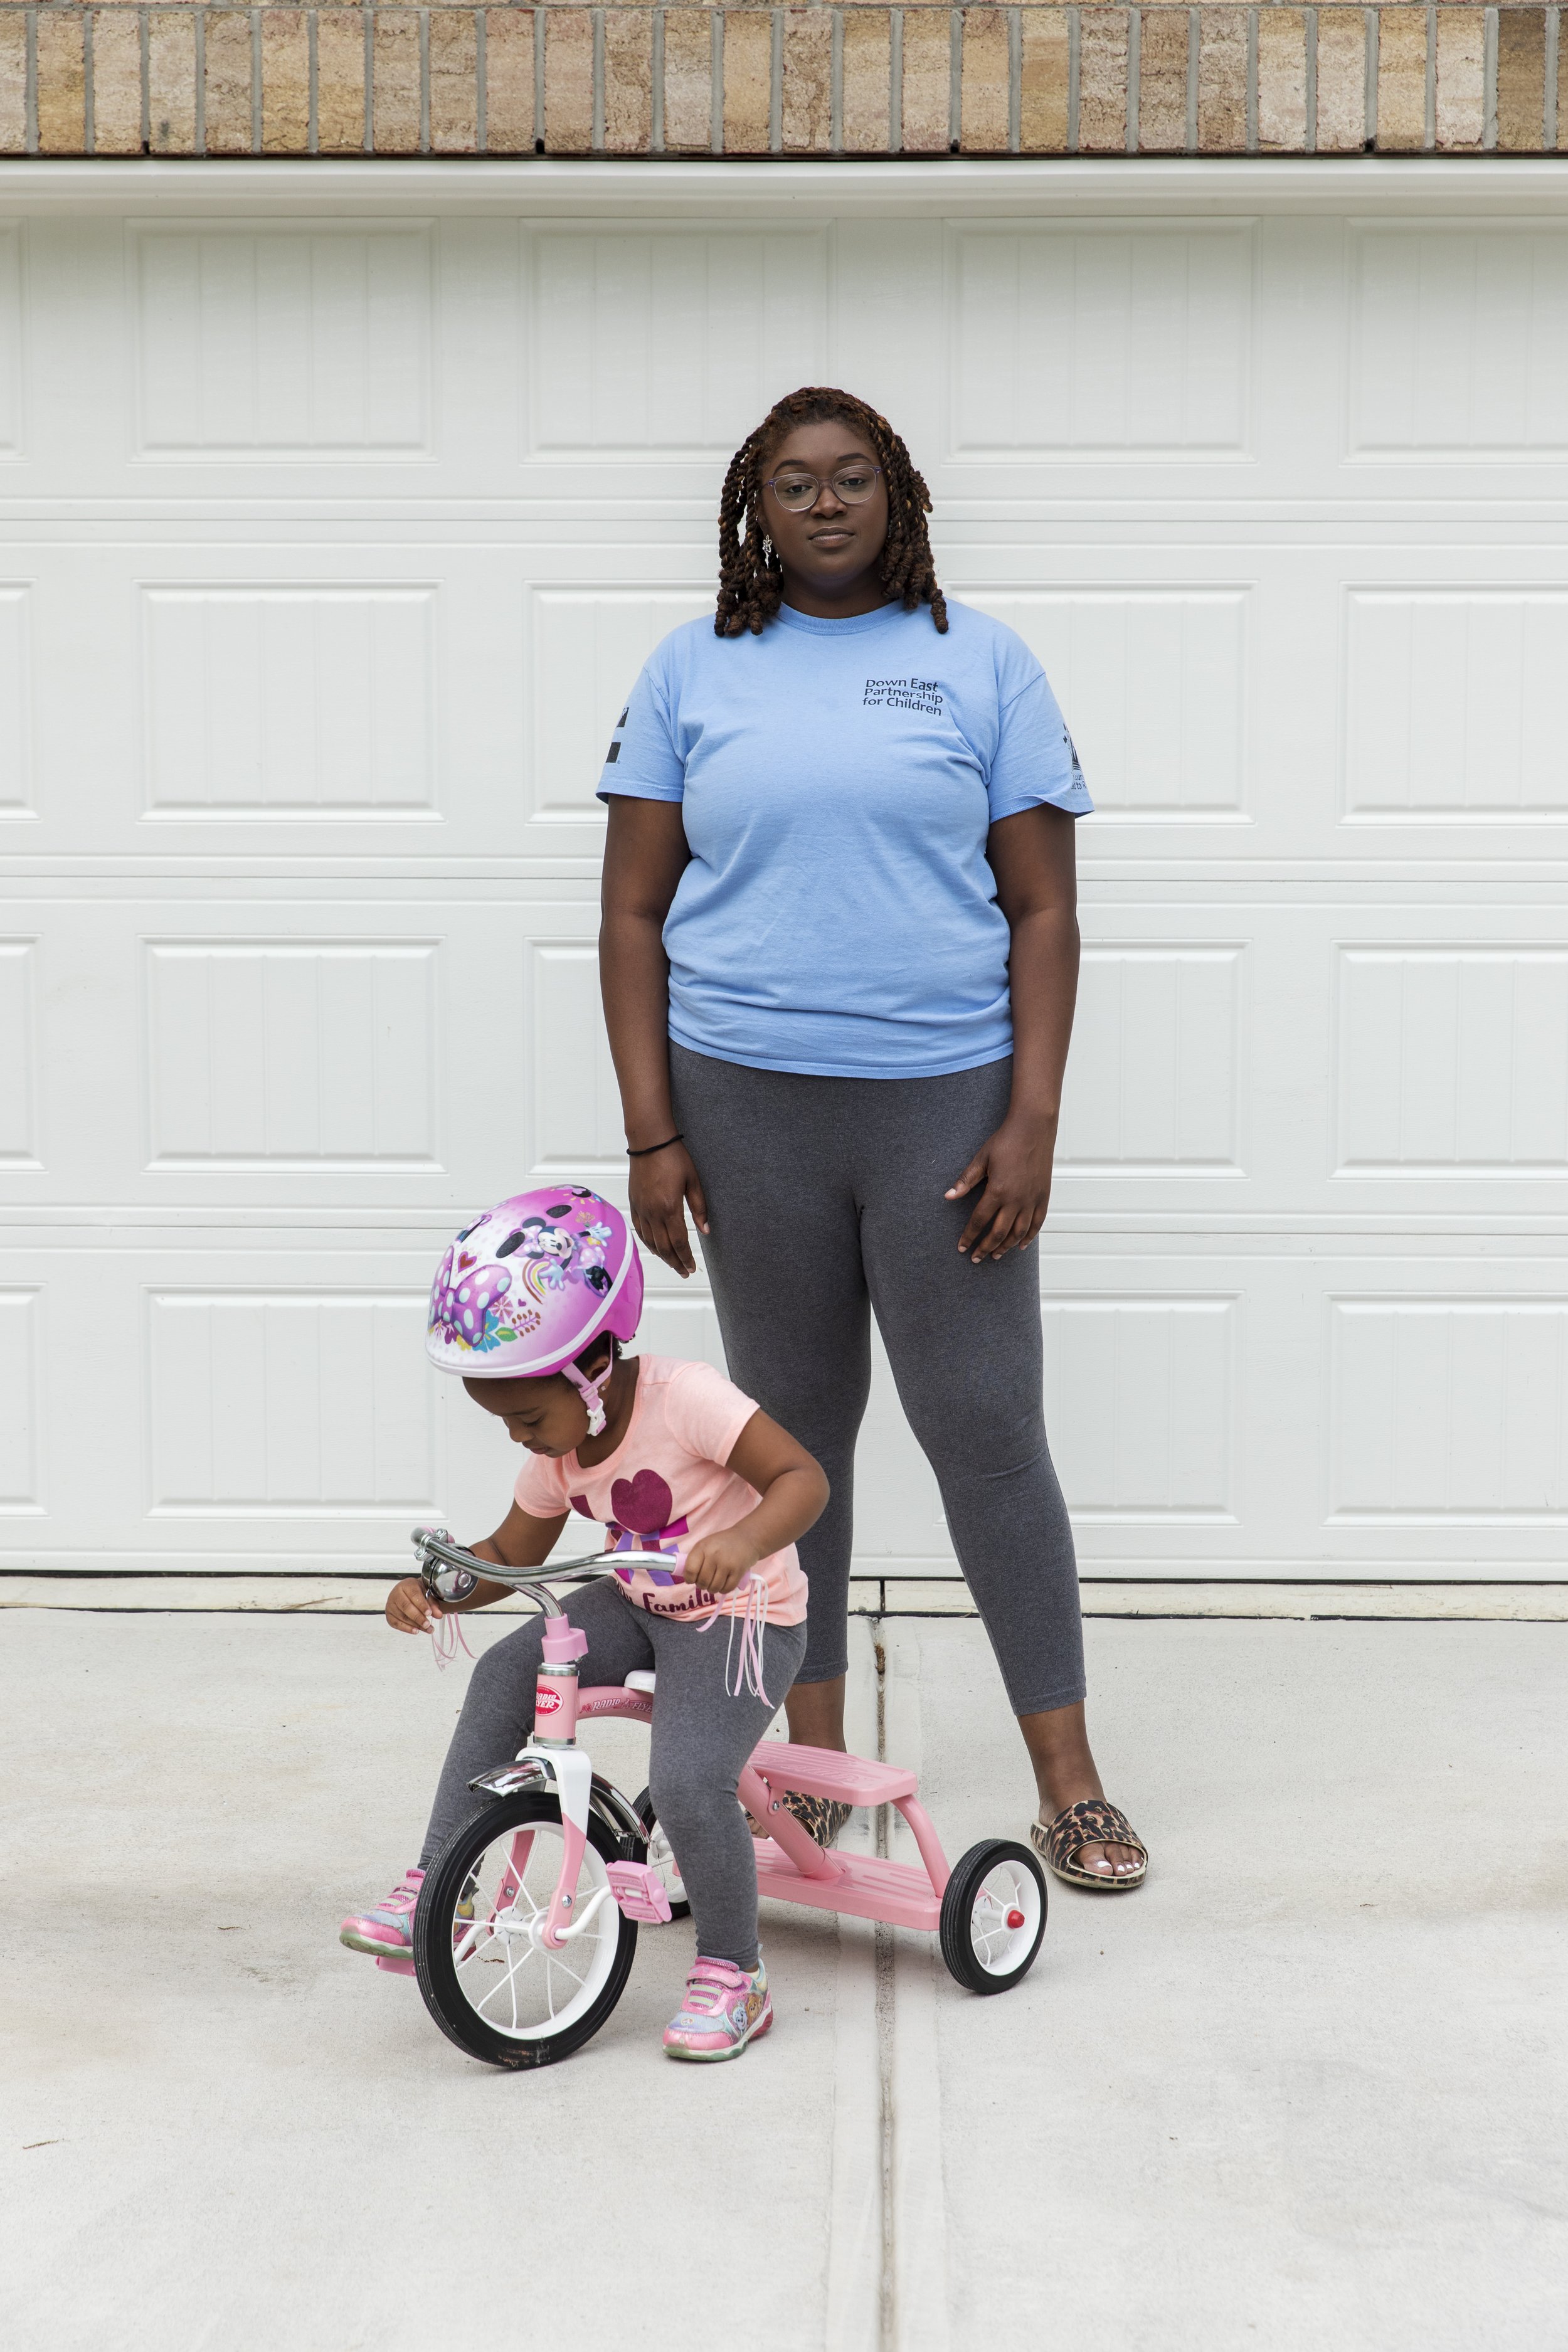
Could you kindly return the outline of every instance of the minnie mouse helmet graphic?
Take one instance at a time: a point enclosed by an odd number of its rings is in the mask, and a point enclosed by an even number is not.
[[[432,1285],[426,1353],[440,1369],[471,1378],[543,1378],[562,1373],[579,1389],[588,1407],[591,1433],[599,1434],[605,1423],[599,1383],[586,1381],[574,1360],[605,1333],[624,1342],[635,1336],[643,1305],[644,1277],[636,1243],[623,1213],[590,1190],[568,1184],[512,1196],[463,1227],[446,1254]]]

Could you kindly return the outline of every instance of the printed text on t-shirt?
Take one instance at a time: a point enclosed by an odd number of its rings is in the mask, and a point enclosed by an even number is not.
[[[936,681],[911,677],[867,677],[862,707],[906,709],[939,717],[942,714],[943,698]]]

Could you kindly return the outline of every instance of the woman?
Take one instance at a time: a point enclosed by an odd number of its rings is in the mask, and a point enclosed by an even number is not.
[[[860,400],[817,387],[784,399],[735,454],[722,491],[717,617],[676,630],[650,657],[616,729],[599,792],[609,806],[601,948],[602,989],[629,1143],[631,1216],[642,1243],[685,1278],[694,1271],[685,1207],[700,1231],[731,1377],[809,1449],[829,1475],[832,1501],[800,1550],[810,1585],[807,1654],[787,1704],[792,1738],[842,1749],[854,1445],[868,1391],[873,1308],[909,1420],[936,1474],[959,1559],[991,1639],[1036,1772],[1041,1809],[1030,1834],[1058,1876],[1106,1890],[1141,1884],[1147,1853],[1102,1790],[1085,1732],[1081,1632],[1072,1537],[1042,1425],[1041,1318],[1030,1247],[1045,1218],[1078,971],[1073,820],[1091,807],[1067,730],[1040,667],[1013,632],[941,594],[927,538],[928,492],[899,436]],[[836,1835],[845,1810],[802,1799],[819,1836]]]

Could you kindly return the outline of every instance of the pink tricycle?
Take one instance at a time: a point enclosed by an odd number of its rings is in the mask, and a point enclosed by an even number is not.
[[[645,1791],[630,1801],[597,1772],[575,1737],[582,1720],[609,1717],[651,1724],[655,1675],[634,1672],[623,1686],[579,1688],[577,1661],[588,1645],[545,1583],[604,1573],[607,1558],[514,1571],[476,1559],[440,1530],[416,1529],[413,1539],[426,1592],[447,1604],[467,1597],[478,1578],[509,1585],[538,1603],[548,1619],[537,1685],[535,1735],[510,1763],[479,1775],[470,1786],[498,1801],[453,1835],[426,1874],[414,1922],[414,1969],[427,2007],[448,2037],[479,2061],[513,2069],[545,2064],[571,2054],[601,2027],[621,1997],[634,1958],[638,1923],[661,1924],[688,1912],[677,1865]],[[738,1784],[741,1802],[771,1832],[755,1844],[761,1895],[939,1934],[943,1959],[957,1981],[979,1993],[995,1993],[1018,1983],[1037,1958],[1047,1918],[1045,1880],[1029,1849],[1010,1840],[981,1841],[951,1869],[910,1770],[832,1751],[766,1740],[755,1749]],[[920,1864],[821,1849],[782,1802],[791,1790],[867,1808],[894,1804],[914,1835]],[[408,1971],[410,1963],[382,1959],[379,1966]]]

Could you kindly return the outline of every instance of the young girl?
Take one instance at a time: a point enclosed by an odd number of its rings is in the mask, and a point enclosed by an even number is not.
[[[827,1502],[827,1480],[805,1449],[719,1373],[704,1363],[621,1355],[640,1318],[644,1282],[636,1244],[618,1210],[582,1187],[560,1186],[510,1198],[463,1230],[442,1262],[432,1290],[426,1351],[527,1450],[510,1511],[475,1555],[514,1569],[544,1563],[574,1510],[607,1526],[615,1572],[583,1588],[564,1605],[590,1644],[579,1665],[584,1685],[621,1685],[634,1669],[657,1671],[648,1785],[690,1901],[699,1955],[663,2044],[671,2057],[710,2061],[734,2057],[773,2021],[758,1943],[756,1874],[751,1837],[736,1793],[739,1774],[788,1689],[804,1654],[806,1587],[794,1547]],[[343,1922],[341,1941],[358,1951],[406,1959],[423,1874],[449,1836],[482,1802],[468,1787],[477,1773],[510,1759],[531,1735],[544,1621],[537,1618],[496,1643],[477,1663],[438,1786],[420,1859],[384,1902]],[[707,1634],[716,1617],[755,1609],[749,1577],[765,1591],[759,1697],[727,1686],[724,1633]],[[389,1624],[412,1634],[429,1630],[436,1609],[416,1577],[395,1585],[385,1607]],[[509,1588],[481,1582],[463,1610],[501,1599]],[[655,1553],[677,1544],[684,1553],[683,1579]]]

